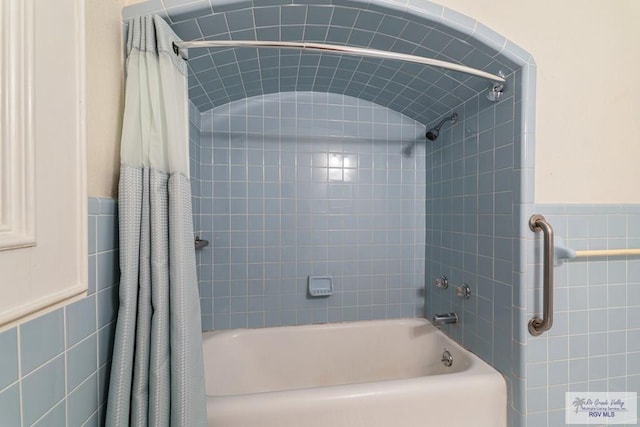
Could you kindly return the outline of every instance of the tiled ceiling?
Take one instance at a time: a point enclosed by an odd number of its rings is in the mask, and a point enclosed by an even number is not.
[[[290,49],[258,48],[191,48],[189,52],[189,97],[201,112],[235,100],[258,95],[288,91],[317,91],[344,94],[364,99],[397,111],[425,124],[433,122],[467,99],[488,87],[488,82],[484,79],[438,68],[392,60],[368,58]],[[514,63],[474,38],[416,14],[368,3],[368,9],[351,0],[334,0],[332,4],[294,4],[287,0],[258,0],[219,4],[203,1],[165,8],[165,16],[178,36],[185,40],[268,40],[301,41],[357,46],[423,56],[462,64],[497,74],[499,70],[508,75],[517,67]]]

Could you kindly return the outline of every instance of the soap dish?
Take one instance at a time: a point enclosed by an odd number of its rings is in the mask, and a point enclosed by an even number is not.
[[[328,296],[333,294],[333,285],[331,276],[308,276],[308,289],[309,295],[313,297]]]

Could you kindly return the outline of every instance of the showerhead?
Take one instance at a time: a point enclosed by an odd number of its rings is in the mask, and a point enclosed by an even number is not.
[[[437,138],[439,134],[439,126],[435,127],[437,128],[433,128],[427,131],[426,134],[426,138],[431,141],[435,141]]]
[[[451,121],[452,124],[456,124],[458,117],[457,113],[454,112],[451,116],[444,119],[434,127],[427,130],[426,133],[426,138],[431,141],[435,141],[438,138],[440,129],[446,122]]]

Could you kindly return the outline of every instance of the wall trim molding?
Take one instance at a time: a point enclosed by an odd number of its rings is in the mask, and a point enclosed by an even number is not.
[[[0,4],[0,19],[2,30],[0,34],[0,82],[3,101],[0,106],[0,250],[4,250],[32,246],[36,246],[35,161],[34,132],[34,34],[35,30],[33,0],[6,0]]]
[[[0,207],[2,211],[0,237],[0,269],[2,276],[0,287],[3,297],[0,301],[0,328],[23,322],[33,316],[47,312],[72,301],[88,290],[86,164],[86,76],[85,7],[84,0],[66,0],[58,2],[41,2],[34,0],[7,0],[0,3],[0,61],[1,66],[0,141]]]

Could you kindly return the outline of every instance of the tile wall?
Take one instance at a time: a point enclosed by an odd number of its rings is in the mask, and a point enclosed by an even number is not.
[[[185,40],[268,40],[301,41],[356,46],[415,55],[460,63],[496,74],[500,69],[507,74],[519,67],[508,57],[526,54],[502,36],[472,19],[438,4],[423,0],[415,2],[343,0],[335,1],[322,0],[298,2],[275,0],[259,0],[255,2],[218,0],[150,0],[124,8],[124,17],[154,12],[166,18],[177,35]],[[370,58],[362,58],[287,49],[197,49],[190,52],[189,94],[195,105],[203,112],[231,101],[264,94],[291,91],[309,91],[338,93],[368,100],[393,109],[423,123],[435,120],[447,110],[486,88],[484,79],[472,78],[456,73],[444,73],[439,69],[404,62]]]
[[[554,268],[555,279],[554,324],[550,331],[539,337],[528,337],[526,341],[526,398],[527,427],[565,425],[564,398],[566,391],[616,392],[627,391],[640,393],[640,260],[635,257],[576,258]],[[566,245],[574,250],[640,248],[640,205],[536,205],[536,213],[542,213],[554,228],[556,235],[564,239]],[[529,307],[538,307],[541,296],[539,278],[529,283],[527,295]],[[531,265],[530,270],[537,271],[538,266]]]
[[[452,337],[503,373],[508,380],[510,393],[512,379],[517,377],[519,355],[513,353],[514,333],[512,311],[512,300],[518,289],[513,277],[518,228],[514,203],[518,202],[520,182],[518,166],[520,133],[520,97],[515,89],[509,89],[499,103],[488,102],[483,93],[473,97],[455,109],[460,119],[455,125],[446,124],[438,140],[427,145],[426,160],[427,179],[426,198],[426,312],[429,317],[437,313],[456,312],[459,318],[458,324],[442,328]],[[468,301],[455,295],[455,287],[465,283],[471,288],[472,295]],[[433,284],[434,278],[444,275],[449,279],[449,289],[438,289]],[[507,88],[516,88],[519,77],[515,73],[508,78]],[[512,426],[517,413],[513,408],[509,414]]]
[[[118,250],[116,204],[114,200],[90,198],[88,206],[89,218],[89,288],[87,297],[0,333],[0,426],[95,426],[103,424],[114,330],[118,304]]]
[[[369,102],[342,95],[306,92],[290,92],[246,99],[225,105],[202,115],[201,124],[199,178],[199,234],[213,243],[199,253],[199,275],[204,329],[215,329],[318,323],[365,319],[421,316],[423,311],[425,180],[424,147],[424,126],[396,112]],[[329,275],[334,278],[335,294],[329,297],[309,298],[306,289],[308,275]],[[403,148],[414,145],[410,155],[403,154]]]

